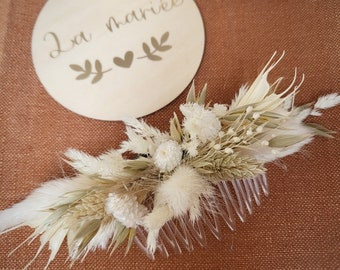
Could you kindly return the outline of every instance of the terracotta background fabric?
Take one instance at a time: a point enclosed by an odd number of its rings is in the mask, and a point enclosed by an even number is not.
[[[237,232],[232,232],[224,225],[224,236],[221,242],[208,233],[208,245],[205,249],[196,245],[194,253],[173,254],[168,258],[159,257],[151,262],[135,245],[128,255],[124,256],[124,248],[119,249],[111,258],[104,250],[90,253],[83,263],[76,263],[72,269],[340,269],[340,263],[340,159],[339,134],[333,140],[318,137],[299,154],[285,158],[280,162],[285,166],[267,165],[270,188],[270,195],[245,223],[237,221]],[[209,86],[207,99],[213,102],[229,103],[242,84],[253,80],[274,51],[286,51],[286,56],[271,74],[271,81],[280,76],[286,77],[282,85],[288,85],[294,74],[294,68],[298,66],[299,74],[305,73],[306,79],[296,100],[298,104],[314,101],[320,95],[339,91],[340,29],[340,2],[336,0],[197,0],[206,28],[206,48],[202,64],[195,77],[198,87],[202,87],[206,81]],[[35,188],[45,181],[61,177],[71,171],[61,160],[62,153],[69,147],[80,149],[94,155],[118,146],[125,137],[123,124],[119,122],[108,122],[89,119],[72,113],[54,101],[46,92],[35,74],[31,58],[31,34],[36,19],[45,1],[0,0],[0,154],[0,209],[4,209],[23,199]],[[39,245],[38,241],[23,247],[8,258],[9,253],[30,235],[31,229],[23,228],[0,236],[0,269],[22,269],[33,257]],[[172,114],[185,99],[187,90],[168,106],[144,118],[148,123],[164,130],[168,129],[168,121]],[[308,118],[312,122],[321,123],[331,130],[340,131],[340,108],[334,108],[324,113],[322,118]],[[50,269],[68,269],[67,248],[64,244],[55,261],[50,265]],[[46,248],[33,264],[31,269],[43,269],[49,254]]]

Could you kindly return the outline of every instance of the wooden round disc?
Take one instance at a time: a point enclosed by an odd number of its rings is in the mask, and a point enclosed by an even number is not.
[[[101,120],[118,120],[126,116],[140,117],[151,113],[165,106],[178,96],[192,80],[200,64],[204,50],[205,38],[203,21],[197,6],[193,0],[97,0],[48,0],[35,23],[32,40],[32,54],[34,66],[40,80],[50,95],[63,106],[80,115]]]

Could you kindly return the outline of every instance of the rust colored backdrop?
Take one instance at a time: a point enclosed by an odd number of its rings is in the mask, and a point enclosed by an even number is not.
[[[209,234],[207,248],[196,247],[193,253],[173,254],[168,258],[158,257],[156,261],[150,261],[135,245],[125,258],[123,248],[110,257],[104,250],[89,254],[84,263],[76,263],[73,269],[334,269],[340,268],[340,184],[340,159],[339,134],[332,140],[318,138],[300,154],[281,160],[288,170],[270,163],[267,167],[271,194],[245,223],[237,222],[237,232],[232,232],[225,226],[223,239],[219,241]],[[242,84],[253,80],[274,51],[286,51],[286,56],[272,73],[270,78],[277,76],[285,77],[283,84],[287,85],[294,74],[294,67],[306,75],[306,79],[296,100],[297,104],[312,101],[324,94],[339,91],[340,29],[340,2],[336,0],[197,0],[206,26],[206,49],[202,64],[194,79],[199,88],[207,81],[209,89],[207,99],[213,102],[229,103]],[[95,155],[118,146],[125,137],[123,124],[119,122],[105,122],[84,118],[67,110],[53,100],[46,92],[36,76],[31,59],[31,33],[39,12],[46,1],[0,0],[0,197],[0,209],[4,209],[23,199],[44,181],[61,177],[71,171],[61,160],[61,153],[71,146]],[[22,269],[34,255],[39,243],[35,242],[18,250],[14,255],[8,258],[8,253],[23,241],[33,231],[28,228],[23,228],[0,236],[0,269]],[[185,99],[186,91],[168,106],[145,118],[147,122],[161,129],[167,129],[169,119]],[[340,130],[340,107],[325,112],[322,118],[309,119],[336,131]],[[63,245],[60,253],[49,269],[67,269],[67,247]],[[49,255],[47,248],[30,269],[42,269]]]

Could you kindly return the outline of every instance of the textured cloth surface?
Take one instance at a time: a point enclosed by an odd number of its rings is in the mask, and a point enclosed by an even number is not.
[[[173,254],[168,258],[159,257],[151,262],[135,245],[126,257],[122,248],[111,256],[105,251],[90,253],[83,263],[75,263],[73,269],[340,269],[340,184],[340,158],[339,135],[335,134],[335,140],[317,138],[298,155],[285,158],[281,162],[288,170],[271,163],[267,166],[270,189],[270,195],[245,223],[237,222],[237,231],[233,232],[224,226],[224,237],[219,241],[209,234],[207,247],[202,248],[197,245],[192,253],[184,251],[182,255]],[[339,19],[340,5],[339,0],[252,0],[197,0],[206,28],[206,49],[201,66],[194,79],[199,88],[207,81],[209,89],[207,99],[213,102],[229,103],[242,84],[253,80],[275,50],[286,51],[286,56],[272,73],[270,79],[279,76],[285,77],[283,84],[287,86],[294,74],[294,67],[306,75],[306,79],[296,100],[297,104],[314,101],[319,95],[339,91],[340,23]],[[72,113],[55,102],[46,92],[35,74],[31,57],[31,35],[35,21],[45,1],[0,0],[0,155],[0,209],[4,209],[23,199],[35,188],[45,181],[61,177],[71,171],[61,160],[61,154],[69,147],[80,149],[94,155],[119,146],[120,142],[125,139],[124,126],[121,122],[107,122],[88,119]],[[39,241],[23,247],[8,258],[9,253],[30,235],[31,229],[23,228],[0,236],[0,269],[22,269],[34,256]],[[169,119],[185,99],[186,91],[168,106],[145,118],[148,123],[164,130],[168,129]],[[321,123],[331,130],[340,131],[340,108],[334,108],[325,112],[322,118],[309,118],[311,122]],[[64,245],[49,269],[68,269],[67,249]],[[43,269],[49,254],[47,247],[33,264],[31,269]]]

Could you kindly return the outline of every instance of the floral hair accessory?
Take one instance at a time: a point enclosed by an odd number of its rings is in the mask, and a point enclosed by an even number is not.
[[[158,251],[167,255],[170,248],[180,252],[182,248],[193,249],[193,240],[205,246],[204,224],[217,238],[220,233],[217,220],[223,219],[232,230],[235,226],[234,212],[243,221],[245,217],[245,208],[251,215],[254,201],[259,206],[261,192],[268,194],[265,164],[299,151],[306,144],[311,142],[316,135],[332,137],[330,131],[319,125],[303,122],[309,115],[320,116],[323,110],[338,105],[340,101],[340,96],[335,93],[320,97],[316,103],[295,107],[294,100],[303,79],[303,75],[300,83],[296,84],[296,72],[293,80],[289,87],[278,93],[279,79],[273,83],[268,83],[267,76],[282,58],[273,63],[274,55],[250,87],[243,86],[230,105],[221,104],[205,105],[206,87],[196,96],[194,83],[190,90],[185,104],[179,106],[183,117],[182,122],[174,113],[168,132],[162,132],[143,121],[132,118],[125,120],[127,140],[122,143],[120,149],[108,151],[97,158],[70,148],[65,154],[67,163],[77,170],[78,174],[74,177],[56,180],[45,183],[20,203],[0,212],[0,232],[4,233],[22,226],[29,226],[35,230],[25,242],[40,238],[41,245],[29,266],[47,244],[51,252],[46,268],[55,257],[62,243],[66,238],[71,261],[84,258],[90,250],[111,248],[111,253],[126,240],[128,250],[135,241],[151,258]],[[126,153],[134,157],[126,159]]]

